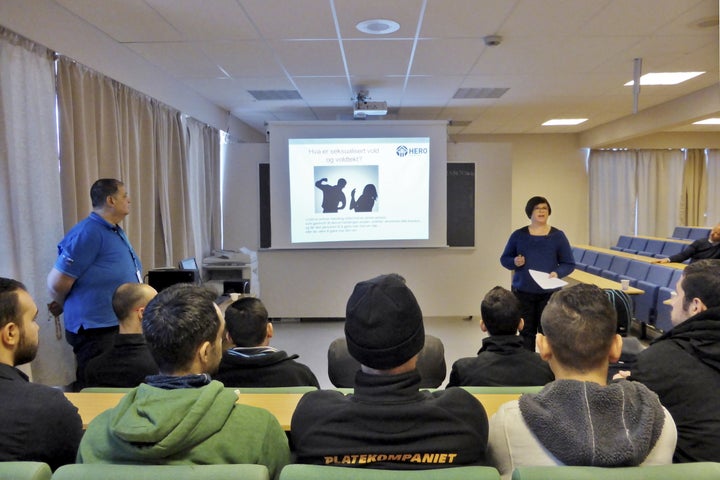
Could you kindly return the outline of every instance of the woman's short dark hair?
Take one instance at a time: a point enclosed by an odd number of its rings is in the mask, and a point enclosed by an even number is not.
[[[541,196],[534,196],[529,199],[527,203],[525,208],[525,212],[528,218],[531,218],[534,209],[537,205],[545,203],[548,207],[548,214],[549,216],[552,212],[550,204],[546,198]]]
[[[214,342],[217,337],[221,323],[215,304],[216,293],[207,288],[181,282],[163,290],[148,303],[143,314],[142,327],[148,346],[161,372],[170,372],[189,366],[198,347],[205,341]]]
[[[93,208],[99,208],[105,205],[107,197],[116,194],[120,186],[125,185],[120,180],[108,178],[102,178],[95,181],[92,186],[90,191],[90,195]]]

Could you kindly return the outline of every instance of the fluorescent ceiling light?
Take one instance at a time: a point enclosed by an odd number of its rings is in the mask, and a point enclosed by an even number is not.
[[[673,85],[678,84],[705,73],[706,72],[666,72],[662,73],[650,73],[640,76],[640,85]],[[630,86],[634,85],[634,80],[632,80],[623,85],[626,86]]]
[[[565,118],[561,119],[552,119],[547,121],[542,124],[544,126],[560,126],[577,125],[583,123],[589,119],[586,118]]]
[[[693,124],[698,125],[720,125],[720,118],[708,118],[700,121],[694,122],[693,123]]]

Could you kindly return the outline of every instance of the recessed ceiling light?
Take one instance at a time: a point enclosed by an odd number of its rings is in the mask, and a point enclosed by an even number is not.
[[[649,73],[640,77],[640,85],[673,85],[678,84],[705,73],[706,72],[667,72],[663,73]],[[634,80],[632,80],[623,85],[626,86],[630,86],[634,85]]]
[[[399,23],[391,20],[383,19],[372,19],[370,20],[366,20],[361,22],[356,25],[356,29],[363,33],[377,35],[382,35],[396,32],[400,27]]]
[[[693,123],[693,124],[698,125],[720,125],[720,118],[708,118],[700,121],[694,122]]]
[[[562,119],[552,119],[547,121],[542,124],[544,126],[560,126],[577,125],[583,123],[589,119],[583,118],[564,118]]]

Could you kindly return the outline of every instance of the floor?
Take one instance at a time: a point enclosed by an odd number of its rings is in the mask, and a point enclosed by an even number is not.
[[[291,321],[274,319],[273,324],[275,333],[270,345],[282,350],[290,354],[299,354],[298,361],[309,366],[319,381],[321,388],[334,388],[329,380],[327,372],[327,352],[329,344],[336,338],[344,336],[344,322],[340,320],[313,320]],[[431,334],[441,339],[444,345],[447,370],[446,379],[442,386],[446,383],[453,362],[462,357],[475,356],[482,345],[482,339],[487,335],[479,328],[479,317],[469,319],[461,317],[429,317],[424,320],[426,333]]]

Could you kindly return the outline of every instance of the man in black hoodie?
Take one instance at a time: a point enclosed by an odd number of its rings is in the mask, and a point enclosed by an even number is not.
[[[298,354],[290,355],[283,351],[268,346],[274,332],[272,324],[268,319],[268,312],[260,299],[253,297],[243,297],[231,304],[225,312],[226,330],[224,339],[226,350],[223,354],[218,373],[212,377],[230,387],[272,387],[295,386],[313,386],[319,389],[319,382],[309,367],[296,361]]]
[[[678,436],[673,462],[720,461],[720,404],[717,399],[717,393],[720,389],[720,260],[700,260],[687,266],[676,286],[676,295],[670,301],[672,305],[671,319],[673,328],[657,339],[638,356],[636,365],[628,379],[641,382],[657,393],[663,405],[670,411],[676,424]]]

